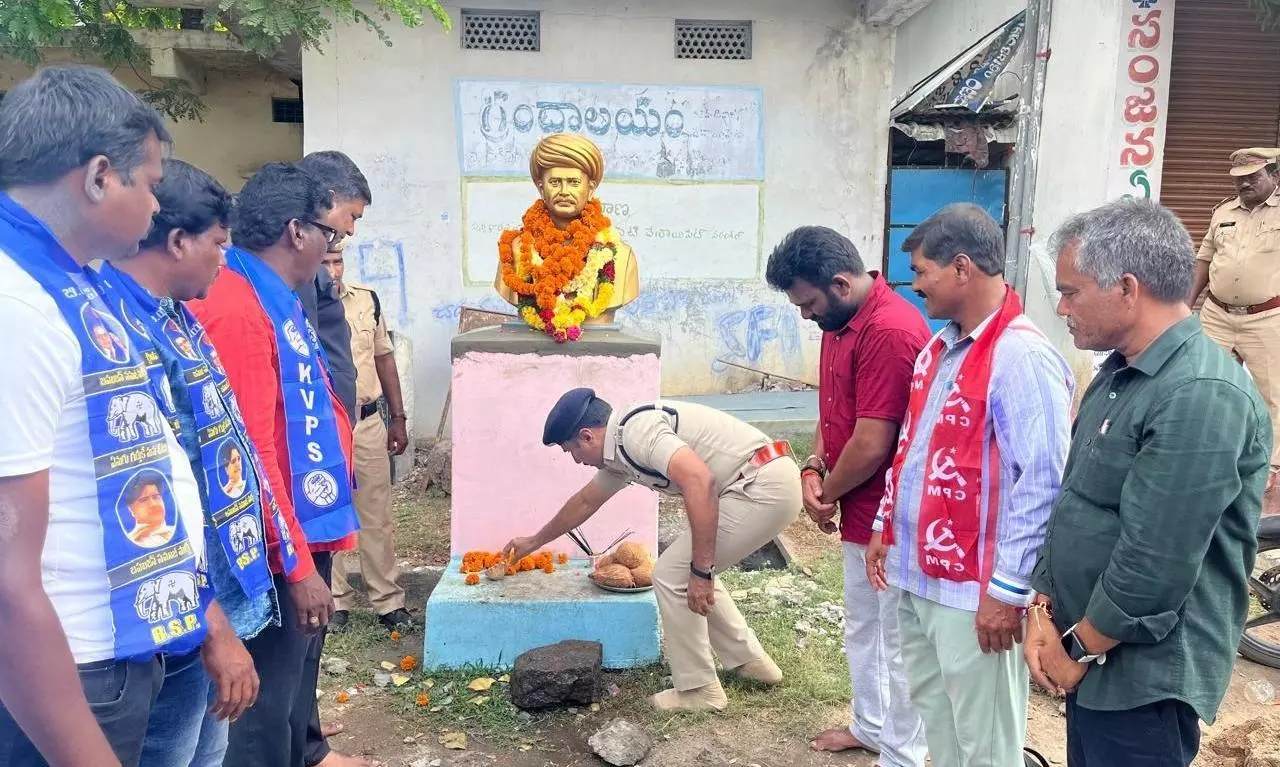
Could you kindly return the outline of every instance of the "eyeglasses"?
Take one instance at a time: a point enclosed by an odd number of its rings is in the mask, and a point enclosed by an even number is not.
[[[309,223],[322,231],[325,236],[325,241],[327,245],[332,245],[342,237],[342,233],[336,229],[314,221],[310,221]]]

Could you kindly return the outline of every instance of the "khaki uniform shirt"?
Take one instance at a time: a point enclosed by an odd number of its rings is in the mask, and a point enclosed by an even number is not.
[[[1198,260],[1209,262],[1209,290],[1218,300],[1234,306],[1257,305],[1280,295],[1280,190],[1251,212],[1236,198],[1223,203],[1214,210],[1208,231],[1199,250]]]
[[[698,404],[658,400],[615,411],[607,424],[604,447],[604,467],[598,471],[593,481],[610,495],[633,482],[672,496],[680,495],[680,488],[669,481],[666,476],[672,456],[686,445],[710,468],[721,494],[737,483],[753,476],[757,470],[747,463],[756,451],[773,442],[763,432],[726,413]],[[621,426],[621,421],[636,408],[652,403],[657,408],[636,413]],[[670,408],[675,414],[666,412],[663,408]]]
[[[356,395],[358,408],[378,400],[383,392],[374,362],[375,358],[392,353],[394,349],[386,329],[384,313],[375,321],[373,290],[357,284],[343,283],[341,297],[348,324],[350,328],[352,357],[356,371]]]

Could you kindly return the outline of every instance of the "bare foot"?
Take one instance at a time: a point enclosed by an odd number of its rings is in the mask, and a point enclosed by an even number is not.
[[[855,749],[863,749],[877,754],[875,750],[855,738],[847,728],[826,730],[811,742],[811,747],[816,751],[839,752]]]
[[[331,723],[329,724],[323,724],[321,730],[322,736],[328,738],[341,733],[345,730],[344,724],[336,723]]]
[[[362,757],[351,756],[339,753],[331,750],[328,755],[320,762],[315,765],[315,767],[376,767],[372,762]]]

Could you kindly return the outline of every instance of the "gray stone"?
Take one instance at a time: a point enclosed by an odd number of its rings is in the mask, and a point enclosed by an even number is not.
[[[616,719],[589,738],[588,744],[596,755],[615,767],[629,767],[636,764],[646,757],[654,745],[651,737],[641,728],[623,719]]]
[[[446,493],[451,495],[451,473],[452,455],[451,440],[444,439],[433,442],[424,456],[421,460],[422,469],[426,476],[428,487],[434,486]]]
[[[556,706],[579,705],[586,706],[600,699],[602,653],[601,643],[592,641],[568,640],[559,643],[530,650],[517,657],[511,674],[510,687],[513,704],[522,709],[536,709]]]

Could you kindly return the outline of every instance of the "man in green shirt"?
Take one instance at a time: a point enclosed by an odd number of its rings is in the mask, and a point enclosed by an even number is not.
[[[1204,334],[1185,302],[1193,276],[1195,254],[1187,231],[1170,211],[1148,200],[1119,200],[1069,219],[1054,236],[1059,309],[1080,349],[1115,350],[1102,366],[1080,405],[1061,489],[1033,577],[1037,598],[1028,612],[1025,656],[1035,682],[1067,696],[1068,767],[1187,767],[1199,749],[1199,718],[1212,723],[1227,688],[1248,605],[1248,584],[1273,438],[1268,413],[1248,374]]]

